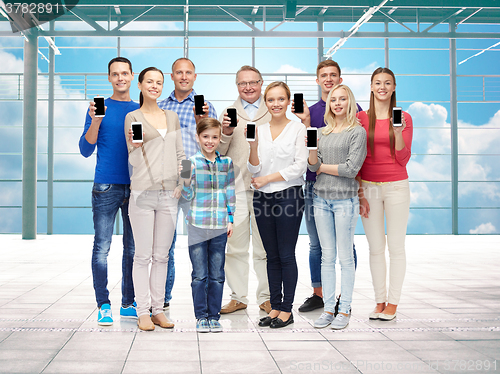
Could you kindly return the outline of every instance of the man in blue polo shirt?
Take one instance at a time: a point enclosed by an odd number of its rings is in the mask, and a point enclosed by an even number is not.
[[[162,109],[172,110],[178,114],[181,130],[185,155],[188,159],[198,151],[199,147],[196,138],[196,119],[193,110],[195,93],[193,86],[197,76],[195,72],[195,66],[193,62],[187,58],[182,57],[176,60],[172,65],[172,69],[171,78],[174,83],[174,90],[167,98],[157,104]],[[169,257],[167,271],[167,277],[165,290],[164,309],[167,309],[172,298],[171,293],[175,278],[174,250],[177,235],[175,231],[172,245],[169,251]],[[204,108],[205,113],[197,119],[208,116],[214,118],[218,118],[214,106],[206,100]],[[182,197],[179,200],[179,212],[181,209],[186,217],[190,203]]]
[[[79,142],[80,152],[85,157],[89,157],[97,147],[97,159],[92,196],[92,206],[95,235],[92,258],[92,266],[93,282],[98,308],[98,324],[104,326],[113,325],[113,320],[107,285],[108,281],[107,260],[112,238],[116,214],[121,209],[123,225],[122,294],[120,313],[121,317],[137,318],[134,302],[134,291],[132,277],[133,260],[135,249],[134,241],[128,215],[128,208],[130,192],[130,181],[128,165],[128,154],[124,131],[125,116],[130,112],[139,108],[139,104],[132,101],[129,93],[133,75],[131,62],[127,59],[122,57],[118,57],[111,60],[108,65],[108,80],[112,85],[113,95],[105,100],[105,117],[95,117],[95,103],[91,102],[86,118],[84,130]]]
[[[313,293],[311,297],[307,298],[299,308],[299,312],[307,312],[324,307],[323,299],[321,277],[321,259],[322,251],[317,232],[314,218],[313,199],[314,184],[316,180],[316,173],[307,170],[306,180],[304,188],[305,204],[305,212],[304,216],[310,241],[309,263],[310,267],[311,281],[313,289]],[[321,99],[309,108],[311,127],[321,128],[325,126],[324,117],[327,97],[332,88],[342,82],[340,65],[332,60],[326,60],[319,63],[317,67],[317,77],[316,81],[321,89]],[[353,247],[355,262],[356,260],[356,253]],[[357,104],[358,111],[363,110]]]

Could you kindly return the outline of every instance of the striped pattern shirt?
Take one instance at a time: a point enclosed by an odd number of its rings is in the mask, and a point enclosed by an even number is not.
[[[233,217],[235,209],[236,198],[235,193],[235,176],[233,163],[230,157],[222,156],[216,151],[216,161],[212,162],[206,158],[199,150],[195,155],[189,158],[193,164],[190,187],[183,186],[182,196],[187,200],[192,202],[187,216],[187,220],[190,224],[199,228],[210,229],[222,229],[227,227],[228,222],[233,222]]]
[[[168,98],[162,101],[158,102],[158,106],[162,109],[172,110],[172,111],[176,112],[179,118],[183,142],[184,151],[187,158],[188,158],[195,154],[199,149],[196,139],[196,123],[193,110],[194,104],[194,97],[196,93],[193,89],[190,94],[180,103],[175,96],[175,91],[173,91]],[[217,120],[217,115],[214,107],[211,103],[207,101],[209,108],[209,117],[216,118]]]

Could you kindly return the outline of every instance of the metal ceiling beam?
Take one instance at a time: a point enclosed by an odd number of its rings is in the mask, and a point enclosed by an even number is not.
[[[439,21],[434,23],[430,26],[428,27],[424,30],[421,32],[425,33],[427,32],[436,26],[459,14],[465,10],[466,9],[465,7],[458,10],[447,16]]]
[[[478,9],[470,15],[459,22],[457,23],[455,27],[456,27],[461,24],[463,23],[475,15],[483,9],[484,8],[480,8]]]
[[[86,23],[97,31],[105,31],[105,29],[98,24],[98,23],[88,16],[82,11],[80,7],[75,7],[73,8],[68,10],[77,17],[81,20]]]
[[[248,27],[253,30],[260,30],[246,20],[245,19],[234,12],[219,6],[218,8],[220,9],[238,21],[242,23]]]
[[[386,14],[381,10],[379,10],[379,12],[395,23],[399,24],[400,25],[405,28],[411,32],[414,32],[414,30],[413,30],[404,24],[405,23],[400,22],[394,18],[389,15],[390,14]]]
[[[125,20],[112,30],[118,30],[122,28],[128,24],[135,21],[156,7],[154,6],[152,6],[145,11],[139,14],[140,15],[135,15]]]

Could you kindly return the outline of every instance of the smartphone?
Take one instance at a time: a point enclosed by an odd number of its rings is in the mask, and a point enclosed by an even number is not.
[[[139,143],[143,142],[143,129],[142,122],[132,122],[131,126],[133,134],[132,141],[132,143]]]
[[[308,129],[307,127],[307,149],[310,150],[316,150],[318,145],[317,133],[317,128],[313,127],[309,127]]]
[[[255,141],[256,137],[256,124],[252,122],[248,122],[246,126],[246,140],[249,141]]]
[[[93,102],[94,100],[96,110],[95,111],[95,117],[104,117],[105,115],[105,106],[104,97],[94,97]]]
[[[392,113],[393,127],[401,127],[402,125],[402,108],[398,107],[393,107]]]
[[[201,115],[205,114],[204,109],[203,111],[204,101],[205,103],[204,96],[202,95],[196,95],[194,96],[195,106],[195,114],[197,115]]]
[[[180,176],[184,179],[188,179],[191,178],[191,161],[187,159],[186,160],[182,160],[182,168]]]
[[[303,99],[303,94],[301,93],[295,93],[294,96],[294,112],[297,113],[302,113],[304,112]]]
[[[236,108],[228,108],[227,111],[228,118],[229,116],[231,120],[229,127],[237,127],[237,112]]]

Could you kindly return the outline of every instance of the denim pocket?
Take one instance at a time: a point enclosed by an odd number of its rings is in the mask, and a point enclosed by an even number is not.
[[[107,192],[111,189],[112,185],[113,184],[98,183],[94,183],[92,192],[95,193],[103,193]]]

